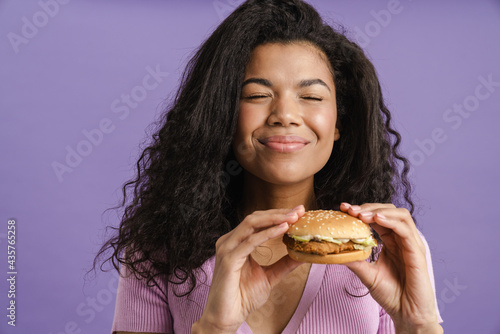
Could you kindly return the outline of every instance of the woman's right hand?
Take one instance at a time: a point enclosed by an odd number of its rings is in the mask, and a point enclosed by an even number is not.
[[[303,263],[292,260],[288,254],[272,265],[264,267],[259,265],[250,255],[259,246],[271,239],[283,236],[290,224],[295,223],[305,212],[304,206],[301,205],[293,209],[275,209],[263,211],[257,211],[247,216],[235,229],[219,238],[216,244],[216,258],[214,272],[206,306],[201,317],[192,327],[192,333],[212,332],[223,333],[234,333],[250,314],[262,306],[267,301],[273,288],[289,273]]]

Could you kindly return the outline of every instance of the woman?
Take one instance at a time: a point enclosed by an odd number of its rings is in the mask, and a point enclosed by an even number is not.
[[[391,116],[384,104],[375,70],[358,46],[322,22],[317,12],[307,4],[297,0],[249,0],[242,5],[224,21],[200,48],[187,67],[181,87],[152,143],[143,153],[139,161],[137,178],[124,186],[124,206],[128,188],[133,187],[133,199],[126,208],[117,236],[106,243],[99,254],[113,248],[112,261],[116,268],[122,264],[113,331],[120,333],[252,333],[344,333],[442,333],[433,290],[432,267],[428,250],[413,221],[407,160],[397,153],[400,137],[390,124]],[[304,265],[289,258],[281,239],[287,228],[309,209],[341,209],[371,225],[383,244],[373,256],[371,263],[362,261],[345,265]]]

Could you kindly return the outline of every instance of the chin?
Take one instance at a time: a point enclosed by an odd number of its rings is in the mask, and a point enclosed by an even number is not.
[[[318,156],[314,157],[307,155],[302,156],[286,157],[286,159],[257,155],[252,161],[238,160],[246,172],[252,175],[253,178],[257,179],[270,184],[282,186],[288,186],[302,183],[308,181],[313,181],[315,174],[319,172],[329,159],[320,159]]]
[[[289,186],[298,184],[303,183],[308,181],[313,182],[314,178],[314,173],[308,174],[303,174],[303,171],[289,171],[283,172],[279,170],[271,174],[267,173],[261,177],[257,175],[256,177],[268,183],[273,184],[279,186]]]

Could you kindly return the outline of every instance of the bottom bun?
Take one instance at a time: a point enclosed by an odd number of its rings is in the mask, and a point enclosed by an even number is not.
[[[306,253],[295,251],[287,247],[288,253],[291,258],[297,261],[310,263],[327,264],[342,264],[351,262],[358,261],[366,260],[371,254],[372,248],[368,248],[364,250],[360,250],[348,251],[336,254],[321,255],[315,254]]]

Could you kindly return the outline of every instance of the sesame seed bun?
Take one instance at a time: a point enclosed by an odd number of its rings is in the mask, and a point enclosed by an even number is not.
[[[358,219],[346,213],[340,211],[326,210],[314,210],[310,211],[307,211],[295,224],[291,225],[287,233],[289,236],[296,235],[317,235],[326,236],[334,238],[365,238],[371,236],[371,231],[369,226]]]
[[[367,259],[370,255],[373,247],[377,242],[373,239],[369,225],[364,223],[360,220],[343,212],[330,210],[313,210],[305,213],[295,224],[291,225],[289,229],[283,238],[283,242],[287,245],[288,252],[291,258],[298,261],[314,263],[329,264],[339,264],[363,260]],[[360,244],[360,240],[372,240],[367,244]]]

